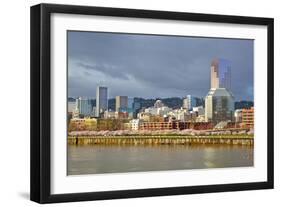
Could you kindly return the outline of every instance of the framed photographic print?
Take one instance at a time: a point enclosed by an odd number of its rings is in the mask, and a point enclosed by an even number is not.
[[[31,6],[31,200],[41,203],[63,202],[186,194],[261,189],[273,189],[273,19],[269,18],[234,16],[113,8],[45,4]]]

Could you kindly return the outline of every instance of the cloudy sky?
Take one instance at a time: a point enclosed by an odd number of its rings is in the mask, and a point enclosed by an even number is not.
[[[118,95],[125,95],[131,97],[141,97],[148,98],[183,97],[189,94],[201,97],[205,97],[210,87],[210,65],[213,58],[222,58],[227,59],[231,62],[232,82],[232,92],[237,100],[253,100],[253,40],[206,38],[183,37],[151,35],[120,34],[112,33],[82,32],[68,31],[68,97],[75,97],[79,96],[88,97],[95,97],[97,85],[108,86],[109,97],[114,97]]]

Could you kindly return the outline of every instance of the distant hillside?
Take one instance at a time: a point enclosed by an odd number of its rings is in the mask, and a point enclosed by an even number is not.
[[[156,100],[160,100],[167,106],[174,109],[182,107],[183,103],[183,98],[176,97],[166,98],[144,99],[146,98],[135,97],[134,100],[134,102],[136,102],[140,103],[141,108],[147,108],[153,106],[156,101]],[[237,101],[239,102],[235,102],[235,109],[249,108],[253,106],[254,105],[253,101]],[[110,98],[108,101],[108,107],[109,109],[114,111],[115,109],[115,98]],[[204,107],[204,99],[202,98],[197,98],[197,106],[203,105]],[[70,102],[75,102],[75,98],[71,97],[69,97],[68,100]],[[92,99],[92,105],[95,106],[96,106],[96,100],[94,99]]]
[[[149,107],[154,106],[154,104],[157,100],[161,100],[165,105],[173,109],[182,107],[183,101],[183,99],[178,97],[173,97],[171,98],[160,98],[150,99],[138,98],[134,98],[135,102],[139,102],[141,106],[142,107],[146,108]]]

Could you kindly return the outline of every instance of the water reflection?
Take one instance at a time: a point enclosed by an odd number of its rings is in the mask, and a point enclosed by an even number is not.
[[[94,145],[80,146],[68,145],[68,175],[83,174],[108,173],[126,172],[149,171],[174,170],[187,169],[196,169],[213,168],[232,167],[253,166],[253,146],[217,145],[153,145],[140,145],[136,146],[132,145]]]

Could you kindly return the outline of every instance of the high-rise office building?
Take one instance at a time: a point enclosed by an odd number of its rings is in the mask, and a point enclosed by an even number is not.
[[[136,118],[137,118],[137,114],[138,114],[141,108],[141,104],[139,100],[140,99],[135,98],[134,97],[132,106],[133,112],[133,117]]]
[[[98,86],[96,90],[96,116],[99,117],[101,113],[102,113],[108,109],[108,92],[107,87]]]
[[[227,90],[224,88],[211,88],[205,99],[205,121],[208,122],[218,123],[222,121],[233,121],[234,113],[234,98],[232,94]]]
[[[225,88],[230,91],[231,89],[231,66],[229,61],[225,59],[214,59],[211,64],[211,88]]]
[[[128,107],[128,97],[126,96],[116,96],[116,100],[115,109],[116,112],[122,112],[127,111]]]
[[[129,108],[133,110],[134,100],[134,98],[132,97],[128,97],[128,108]]]
[[[209,122],[210,121],[214,123],[218,123],[222,121],[233,121],[234,115],[234,98],[231,92],[231,72],[230,61],[223,59],[214,59],[211,64],[211,87],[205,99],[205,121]]]
[[[86,116],[90,116],[92,113],[92,101],[91,99],[79,97],[79,98],[76,99],[76,109],[79,113],[80,114]]]
[[[192,108],[197,106],[197,103],[196,98],[190,95],[187,95],[185,99],[183,99],[183,108],[185,109],[192,110]]]
[[[134,116],[134,107],[133,109],[134,105],[134,98],[132,97],[128,97],[128,109],[127,107],[128,116],[129,118],[133,118]]]

